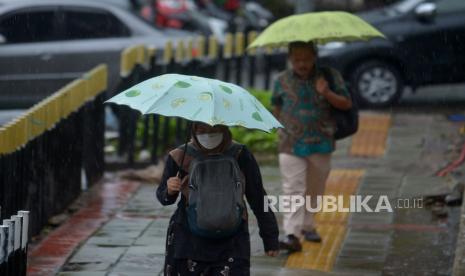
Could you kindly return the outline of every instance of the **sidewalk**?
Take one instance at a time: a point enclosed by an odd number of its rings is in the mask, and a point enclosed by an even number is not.
[[[324,240],[319,244],[305,242],[303,251],[289,256],[282,254],[276,258],[265,257],[253,214],[249,219],[252,248],[252,275],[366,275],[397,274],[404,269],[424,273],[447,272],[450,256],[441,256],[441,250],[455,251],[454,227],[458,229],[458,222],[452,221],[448,227],[443,221],[432,220],[428,208],[416,209],[395,209],[393,213],[321,213],[317,215],[318,229]],[[175,206],[163,207],[155,200],[154,193],[157,185],[109,179],[101,186],[99,195],[91,200],[88,207],[79,211],[67,222],[51,234],[30,252],[29,275],[75,275],[98,276],[102,275],[123,276],[162,275],[167,224]],[[363,113],[360,132],[351,139],[341,140],[334,155],[333,168],[327,186],[326,193],[347,197],[352,194],[380,196],[387,195],[390,199],[419,197],[427,194],[442,185],[443,180],[430,175],[441,165],[441,148],[430,150],[439,129],[450,131],[446,123],[432,116],[409,116]],[[277,195],[281,193],[278,167],[261,166],[262,174],[268,194]],[[448,240],[443,246],[434,247],[438,240]],[[457,217],[456,209],[451,209],[450,217]],[[421,259],[422,267],[413,265]],[[421,250],[428,250],[430,256]],[[409,247],[404,244],[410,240]]]

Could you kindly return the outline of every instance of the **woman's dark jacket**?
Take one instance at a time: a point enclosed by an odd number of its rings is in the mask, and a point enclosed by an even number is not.
[[[191,233],[188,227],[185,209],[186,205],[186,197],[181,193],[181,199],[178,203],[178,207],[170,220],[170,224],[167,237],[174,247],[173,258],[184,258],[202,261],[216,261],[225,260],[229,258],[237,258],[250,259],[250,238],[248,228],[248,223],[243,223],[241,228],[233,237],[218,240],[199,237]],[[274,250],[278,250],[278,239],[279,231],[274,213],[270,211],[264,212],[264,199],[266,193],[263,187],[261,175],[258,164],[253,156],[248,149],[244,146],[238,158],[238,163],[246,181],[245,196],[249,205],[257,219],[259,228],[259,234],[263,241],[265,251]],[[178,174],[179,166],[169,154],[165,167],[161,182],[156,192],[157,199],[164,205],[175,204],[179,194],[169,196],[167,193],[167,179]]]

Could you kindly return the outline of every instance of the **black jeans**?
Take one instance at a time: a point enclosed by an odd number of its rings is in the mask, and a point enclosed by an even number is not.
[[[166,264],[164,274],[166,276],[182,276],[186,275],[191,276],[195,275],[196,276],[250,276],[250,261],[246,259],[239,259],[229,258],[228,260],[217,262],[204,262],[187,259],[176,259],[173,266],[169,264]]]

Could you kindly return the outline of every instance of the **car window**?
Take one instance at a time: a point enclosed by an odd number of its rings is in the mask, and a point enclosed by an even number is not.
[[[24,11],[12,14],[4,18],[0,22],[0,32],[5,38],[7,43],[43,42],[48,41],[53,41],[58,39],[54,30],[54,26],[56,21],[56,13],[53,11]]]
[[[130,31],[120,20],[110,13],[103,11],[65,11],[65,39],[90,39],[101,38],[124,37],[130,36]]]
[[[440,0],[436,2],[437,8],[437,12],[440,13],[448,13],[452,12],[465,11],[465,1],[463,0]]]

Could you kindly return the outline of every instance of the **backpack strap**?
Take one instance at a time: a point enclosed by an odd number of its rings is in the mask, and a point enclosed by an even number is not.
[[[193,160],[193,156],[189,154],[189,143],[188,145],[188,150],[185,155],[185,145],[182,145],[176,148],[169,152],[169,154],[173,159],[175,162],[179,167],[181,166],[181,162],[184,155],[184,161],[181,169],[186,173],[188,172],[189,166],[192,160]]]
[[[202,155],[201,151],[196,148],[193,144],[189,143],[186,150],[186,155],[192,157],[192,159],[194,159],[200,157]],[[185,148],[181,149],[184,150],[184,149]]]
[[[334,85],[334,78],[333,74],[331,70],[331,68],[324,66],[320,67],[319,68],[320,72],[322,73],[324,77],[328,82],[329,87],[333,92],[335,88]]]
[[[226,155],[234,157],[237,161],[242,151],[244,146],[241,144],[237,143],[233,141],[231,145],[224,153]]]
[[[237,143],[233,141],[231,147],[223,154],[231,156],[237,161],[238,161],[240,154],[241,154],[244,147],[244,145]],[[248,214],[247,209],[245,204],[245,200],[243,199],[244,208],[242,213],[242,217],[246,222],[248,218]],[[241,170],[240,173],[241,174],[244,181],[243,193],[245,193],[245,185],[247,185],[247,183],[245,181],[245,176]]]

